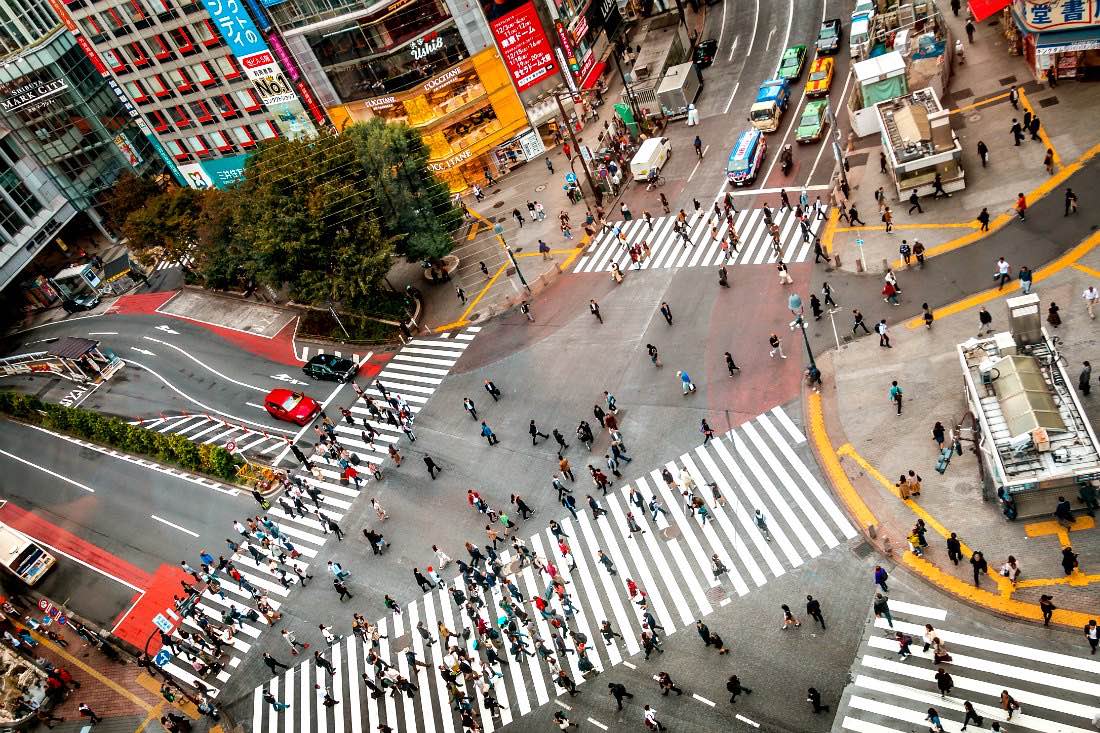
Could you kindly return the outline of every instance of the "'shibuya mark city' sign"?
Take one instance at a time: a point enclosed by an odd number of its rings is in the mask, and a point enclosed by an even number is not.
[[[52,81],[27,84],[16,87],[7,87],[2,90],[6,96],[0,103],[7,112],[14,112],[20,110],[29,111],[46,106],[54,101],[52,98],[68,88],[67,83],[61,79]]]

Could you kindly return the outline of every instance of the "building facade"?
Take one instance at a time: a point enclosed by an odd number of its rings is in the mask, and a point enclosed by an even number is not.
[[[272,28],[258,3],[233,0],[50,0],[74,36],[103,74],[115,80],[171,160],[168,168],[183,183],[197,187],[228,185],[240,176],[247,154],[262,141],[284,135],[292,137],[311,135],[327,121],[308,89],[295,84],[263,30]]]
[[[158,165],[153,147],[113,90],[43,0],[0,3],[0,102],[0,290],[24,277],[23,286],[33,304],[48,304],[54,297],[43,281],[52,256],[64,255],[68,228],[83,229],[96,228],[108,237],[99,208],[121,171],[128,169],[141,174]]]
[[[429,166],[456,192],[499,176],[541,154],[545,149],[536,129],[531,128],[520,93],[540,86],[561,84],[548,38],[534,13],[533,1],[492,3],[487,9],[467,0],[391,0],[382,2],[326,0],[283,0],[267,8],[293,56],[307,76],[336,128],[374,116],[407,124],[421,131],[430,152]]]

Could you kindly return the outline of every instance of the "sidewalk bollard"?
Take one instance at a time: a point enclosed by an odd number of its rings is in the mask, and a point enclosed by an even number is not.
[[[883,258],[882,263],[882,271],[885,272],[891,269],[889,260],[885,258]]]
[[[857,273],[863,273],[865,270],[863,262],[861,258],[856,258],[855,262],[856,268]]]
[[[841,269],[842,265],[840,255],[838,252],[834,252],[833,259],[833,265],[834,269]]]

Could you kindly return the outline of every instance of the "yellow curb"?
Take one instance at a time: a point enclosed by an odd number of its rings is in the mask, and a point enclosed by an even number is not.
[[[1038,605],[1008,598],[974,586],[945,572],[926,560],[918,558],[907,552],[902,555],[901,560],[905,565],[948,593],[972,602],[990,610],[1007,615],[1034,621],[1042,621],[1042,612]],[[1053,612],[1052,622],[1079,630],[1091,619],[1089,615],[1080,612],[1062,609],[1058,609]],[[1000,576],[990,575],[995,578]]]
[[[1087,274],[1093,277],[1100,278],[1100,271],[1085,265],[1076,262],[1073,266],[1074,268]]]
[[[980,223],[970,222],[950,222],[946,223],[929,223],[925,224],[917,223],[898,224],[892,226],[892,231],[910,229],[928,229],[957,228],[976,229],[980,227]],[[869,225],[871,226],[849,227],[838,227],[836,231],[841,233],[848,232],[885,231],[885,225]]]
[[[1010,93],[1008,91],[985,100],[950,110],[950,114],[957,114],[988,105],[1009,97]]]
[[[467,236],[467,241],[472,241],[475,237],[480,225],[480,221],[473,221],[470,227],[470,230]]]
[[[148,727],[149,723],[157,719],[163,711],[165,703],[161,703],[149,712],[136,729],[134,733],[142,733]]]
[[[138,685],[160,698],[162,698],[161,691],[162,682],[150,674],[146,673],[142,673],[135,679]],[[191,702],[185,697],[181,695],[172,704],[185,714],[194,719],[198,719],[200,715],[195,704]],[[167,701],[161,704],[162,707]]]
[[[558,249],[552,249],[547,252],[548,255],[569,254],[574,255],[582,250],[584,247],[576,247],[578,248]],[[517,258],[521,258],[541,256],[541,252],[535,251],[537,252],[520,253],[516,255]]]
[[[828,437],[824,422],[820,393],[814,392],[807,397],[807,410],[810,436],[813,440],[824,469],[829,476],[835,489],[861,527],[866,528],[877,525],[878,520],[852,484],[844,470]]]
[[[1067,585],[1079,587],[1086,586],[1094,582],[1100,581],[1100,575],[1086,575],[1076,568],[1071,575],[1057,578],[1053,578],[1022,580],[1018,583],[1018,588],[1030,588],[1060,585]]]
[[[1062,164],[1061,158],[1057,150],[1050,141],[1046,131],[1046,124],[1041,124],[1039,132],[1040,141],[1046,147],[1053,151],[1053,161],[1056,167],[1061,168]],[[1030,112],[1035,116],[1035,112],[1024,91],[1020,88],[1019,93],[1019,99],[1025,110]]]
[[[822,240],[823,248],[828,256],[833,252],[833,241],[839,220],[839,208],[833,207],[830,211],[826,227],[822,235]]]
[[[1037,187],[1026,194],[1026,198],[1030,206],[1066,181],[1087,162],[1100,153],[1100,142],[1087,150],[1074,162],[1061,168]],[[926,259],[941,255],[969,245],[1000,229],[1016,217],[1013,212],[1006,212],[991,218],[989,230],[984,232],[979,231],[970,233],[944,243],[926,249]],[[895,268],[904,267],[904,260],[898,259],[891,265]],[[1041,128],[1041,137],[1045,134]]]
[[[1033,283],[1050,277],[1072,265],[1100,243],[1100,231],[1097,231],[1057,259],[1033,272]],[[1009,283],[1007,290],[988,289],[939,308],[935,310],[935,317],[939,319],[965,311],[973,307],[987,303],[1004,296],[1013,296],[1019,288],[1019,280]],[[907,329],[916,329],[924,326],[923,317],[917,317],[905,322]]]
[[[900,493],[895,485],[891,482],[855,450],[851,444],[848,443],[837,449],[837,454],[852,458],[869,475],[894,495],[900,499]],[[902,500],[919,518],[924,520],[926,526],[946,540],[952,533],[913,499]],[[1006,578],[995,573],[989,575],[1003,595],[1010,595],[1012,591],[1012,583]],[[962,553],[967,556],[972,556],[975,551],[960,539],[960,548]],[[900,548],[900,552],[907,552]]]

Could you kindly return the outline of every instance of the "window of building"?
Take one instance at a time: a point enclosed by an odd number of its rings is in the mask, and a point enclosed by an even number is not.
[[[6,234],[14,237],[26,224],[26,220],[16,212],[6,200],[0,197],[0,229]]]
[[[117,73],[124,73],[129,70],[122,54],[113,49],[103,49],[103,57],[106,63]]]
[[[98,18],[94,13],[78,20],[83,33],[93,39],[103,34],[104,29]]]
[[[130,43],[126,46],[134,65],[139,68],[146,66],[152,63],[147,51],[144,46],[140,41],[135,41]]]
[[[233,142],[225,131],[218,131],[212,134],[213,141],[218,151],[223,152],[229,152],[234,149]]]
[[[218,80],[206,62],[200,62],[189,67],[190,74],[201,86],[207,87],[216,85]]]
[[[42,210],[42,205],[22,181],[14,169],[5,161],[0,158],[0,187],[6,192],[17,209],[29,220],[33,219],[38,212]]]
[[[171,12],[174,8],[173,0],[150,0],[150,4],[154,11],[159,15],[159,14]]]
[[[240,126],[242,127],[233,128],[232,132],[239,145],[244,148],[249,148],[255,146],[256,142],[253,134],[248,126]]]
[[[240,115],[239,111],[234,103],[232,98],[228,95],[220,95],[212,99],[215,108],[224,119],[230,119]]]
[[[206,103],[202,101],[196,101],[189,104],[190,110],[192,114],[199,123],[206,123],[213,120],[213,115],[210,109]]]
[[[187,145],[194,153],[200,157],[204,157],[208,156],[212,153],[203,136],[200,135],[187,138]]]
[[[170,123],[166,115],[161,110],[151,110],[148,114],[155,130],[162,133],[167,131],[170,127]]]
[[[22,152],[15,140],[13,135],[6,135],[0,138],[0,150],[14,165],[22,156]]]
[[[208,47],[217,45],[220,41],[220,37],[219,32],[210,19],[191,24],[192,36],[199,42]]]
[[[178,128],[184,128],[191,127],[193,123],[186,110],[182,105],[177,105],[171,109],[172,120]]]
[[[159,98],[163,98],[172,95],[172,90],[161,74],[153,74],[149,79],[155,96]]]
[[[190,34],[185,27],[181,26],[170,31],[173,40],[180,53],[185,55],[195,51],[195,46]]]
[[[149,13],[141,0],[125,0],[120,6],[129,18],[129,20],[139,27],[143,23],[149,19]]]
[[[191,156],[187,149],[179,140],[168,140],[167,145],[174,158],[178,161],[190,160]]]
[[[227,55],[218,57],[215,61],[217,69],[222,76],[227,79],[235,79],[240,77],[241,73],[238,67],[232,57]]]
[[[278,130],[272,121],[265,121],[258,125],[258,130],[261,137],[266,140],[271,139],[276,139],[279,135]]]
[[[193,89],[193,85],[190,78],[183,69],[172,69],[167,72],[169,78],[178,91],[185,93]]]
[[[174,50],[172,45],[170,45],[166,37],[162,34],[156,34],[150,38],[150,44],[154,52],[155,57],[159,60],[166,60],[174,57]]]
[[[149,100],[144,85],[137,81],[128,81],[124,83],[124,87],[131,99],[136,103],[143,103]]]
[[[124,17],[116,8],[107,8],[101,15],[104,27],[114,30],[122,30],[126,28],[126,23]]]
[[[261,103],[258,97],[252,89],[243,89],[233,92],[237,100],[242,109],[246,112],[255,112],[261,108]]]

